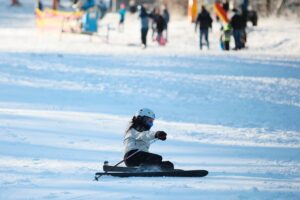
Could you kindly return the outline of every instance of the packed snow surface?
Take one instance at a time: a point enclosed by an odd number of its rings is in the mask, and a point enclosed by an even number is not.
[[[211,50],[200,51],[198,45],[198,35],[194,33],[194,26],[184,19],[176,18],[170,23],[169,42],[166,47],[160,47],[148,38],[149,46],[145,51],[139,47],[139,22],[137,16],[127,16],[124,33],[120,33],[115,29],[111,31],[108,44],[101,38],[83,35],[61,34],[52,30],[37,30],[34,23],[33,2],[24,0],[22,7],[9,7],[7,1],[0,0],[0,196],[4,200],[31,199],[74,199],[78,200],[95,199],[264,199],[300,199],[300,26],[297,21],[289,20],[279,30],[278,26],[284,19],[261,19],[258,27],[249,27],[248,49],[238,52],[223,53],[218,46],[218,28],[214,28],[211,34]],[[209,171],[209,176],[202,178],[125,178],[103,177],[97,182],[93,180],[95,172],[100,171],[105,160],[114,165],[123,158],[123,135],[128,123],[137,110],[146,106],[155,111],[157,117],[152,130],[165,130],[168,134],[168,140],[155,142],[151,147],[151,152],[163,155],[164,159],[174,162],[177,169],[205,169]],[[102,22],[117,28],[118,15],[110,14]]]

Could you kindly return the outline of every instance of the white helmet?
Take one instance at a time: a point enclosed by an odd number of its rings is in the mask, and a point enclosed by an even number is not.
[[[137,116],[141,116],[141,117],[145,116],[150,118],[155,119],[155,113],[151,110],[147,108],[142,108],[144,109],[140,109],[138,112]]]

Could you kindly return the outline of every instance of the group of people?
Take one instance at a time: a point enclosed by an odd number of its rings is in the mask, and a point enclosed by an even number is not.
[[[170,15],[168,10],[166,6],[164,5],[161,7],[156,7],[150,12],[148,4],[143,4],[137,7],[131,3],[130,7],[130,11],[131,13],[135,13],[135,11],[139,11],[139,16],[141,23],[141,39],[142,47],[145,48],[147,47],[147,37],[150,27],[152,30],[152,39],[153,41],[157,41],[159,45],[165,45],[168,39],[168,24],[170,20]],[[125,3],[121,3],[120,8],[118,12],[120,17],[119,22],[119,31],[123,33],[126,13],[126,7]],[[137,8],[137,10],[134,9]]]
[[[142,47],[145,48],[147,47],[147,33],[148,35],[150,21],[151,21],[152,35],[152,39],[157,42],[161,45],[165,45],[168,39],[168,24],[170,19],[170,15],[167,8],[165,6],[161,8],[155,8],[152,12],[148,12],[148,6],[147,4],[143,4],[142,6],[141,4],[140,10],[139,17],[141,21],[141,35]]]
[[[246,33],[247,19],[243,12],[237,9],[233,9],[234,14],[230,20],[229,23],[223,25],[221,28],[220,45],[222,49],[227,51],[230,50],[230,44],[231,36],[233,36],[234,40],[235,46],[232,50],[238,50],[242,49],[246,47],[247,36]],[[199,25],[200,36],[199,41],[200,39],[200,49],[202,49],[204,44],[206,44],[206,45],[209,50],[209,29],[212,28],[212,24],[213,20],[211,16],[205,7],[206,6],[202,6],[201,11],[198,15],[197,19],[195,23],[195,31],[197,31],[197,26]],[[229,9],[225,3],[224,5],[224,10],[228,12],[230,10]],[[205,41],[204,43],[203,39],[204,37]]]
[[[141,23],[141,42],[142,48],[147,48],[147,36],[150,28],[152,31],[152,40],[156,42],[160,45],[165,45],[168,40],[168,24],[170,20],[170,14],[166,5],[160,7],[156,7],[151,10],[151,7],[147,4],[137,5],[134,0],[130,0],[128,7],[130,12],[134,13],[138,11],[138,15]],[[247,20],[246,8],[241,8],[241,10],[235,9],[232,10],[234,14],[229,21],[229,23],[224,24],[221,28],[220,45],[223,50],[230,50],[230,41],[233,36],[235,47],[231,49],[238,50],[246,47],[247,36],[246,32]],[[209,31],[212,27],[213,20],[209,12],[203,5],[195,21],[195,31],[199,30],[199,46],[201,51],[205,45],[208,49],[210,48],[209,35]],[[94,8],[97,7],[96,19],[93,19],[87,22],[95,24],[91,27],[95,27],[92,31],[97,29],[97,20],[103,18],[108,9],[103,0],[70,0],[73,4],[73,8],[77,10],[81,10],[87,13]],[[127,11],[127,7],[125,3],[121,3],[120,8],[118,12],[120,17],[119,24],[119,31],[123,33],[125,18]],[[228,1],[224,1],[223,6],[224,11],[229,12],[229,5]],[[37,0],[39,9],[43,10],[41,0]],[[79,28],[83,27],[81,24]]]

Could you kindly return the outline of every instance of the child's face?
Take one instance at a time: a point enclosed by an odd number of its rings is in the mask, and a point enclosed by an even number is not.
[[[150,128],[153,126],[154,119],[152,118],[148,118],[148,116],[145,120],[146,125]]]

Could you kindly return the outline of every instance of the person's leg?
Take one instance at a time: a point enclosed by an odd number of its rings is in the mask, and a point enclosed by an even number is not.
[[[174,170],[174,164],[172,162],[168,161],[163,161],[161,164],[161,169],[167,171],[169,171]]]
[[[209,35],[208,29],[205,29],[204,31],[206,43],[209,50],[209,44],[208,33]]]
[[[243,28],[241,31],[241,48],[245,48],[246,46],[247,37],[246,32]]]
[[[161,46],[162,33],[163,32],[158,31],[157,34],[157,41]]]
[[[233,35],[235,43],[235,49],[237,50],[239,45],[239,41],[238,43],[239,39],[238,34],[238,30],[234,29],[236,30],[233,30]]]
[[[124,155],[124,161],[126,166],[131,167],[139,166],[140,165],[142,161],[140,157],[139,158],[138,153],[135,152],[138,150],[132,150],[128,152]],[[132,154],[136,153],[135,154],[135,155]]]
[[[230,47],[229,44],[230,42],[229,41],[225,41],[225,50],[227,50],[228,51]]]
[[[203,43],[202,44],[203,33],[203,29],[200,29],[200,49],[202,49]]]
[[[160,165],[162,162],[162,157],[159,155],[147,152],[141,151],[137,153],[135,152],[138,150],[132,150],[128,152],[124,155],[124,157],[126,166],[135,167],[133,166],[138,166],[142,164],[147,165]],[[135,154],[132,156],[130,155]]]
[[[160,155],[147,152],[141,152],[137,153],[140,158],[141,162],[142,162],[141,165],[146,168],[150,167],[150,170],[156,167],[160,168],[158,169],[164,171],[169,171],[174,170],[174,165],[172,162],[168,161],[162,161],[163,158]]]
[[[145,38],[144,39],[145,43],[144,43],[146,47],[147,45],[147,39],[148,29],[149,28],[145,29]]]
[[[146,45],[146,33],[145,29],[142,29],[141,32],[141,36],[142,44],[145,45]]]
[[[165,32],[165,38],[167,42],[168,40],[168,25],[166,25]]]
[[[134,154],[137,151],[138,150],[133,150],[126,153],[124,157],[126,166],[130,167],[134,167],[141,166],[141,165],[146,168],[149,167],[157,166],[158,167],[162,170],[165,171],[169,171],[174,169],[174,165],[172,162],[168,161],[162,161],[162,156],[159,156],[161,155],[141,151],[135,154]],[[129,156],[133,154],[135,155],[133,155],[132,157]]]
[[[160,156],[160,155],[147,152],[140,152],[139,156],[141,156],[142,163],[146,165],[160,165],[160,164],[162,161],[162,156]]]
[[[146,48],[147,42],[147,37],[148,29],[144,29],[143,27],[142,32],[142,44],[145,45]]]

